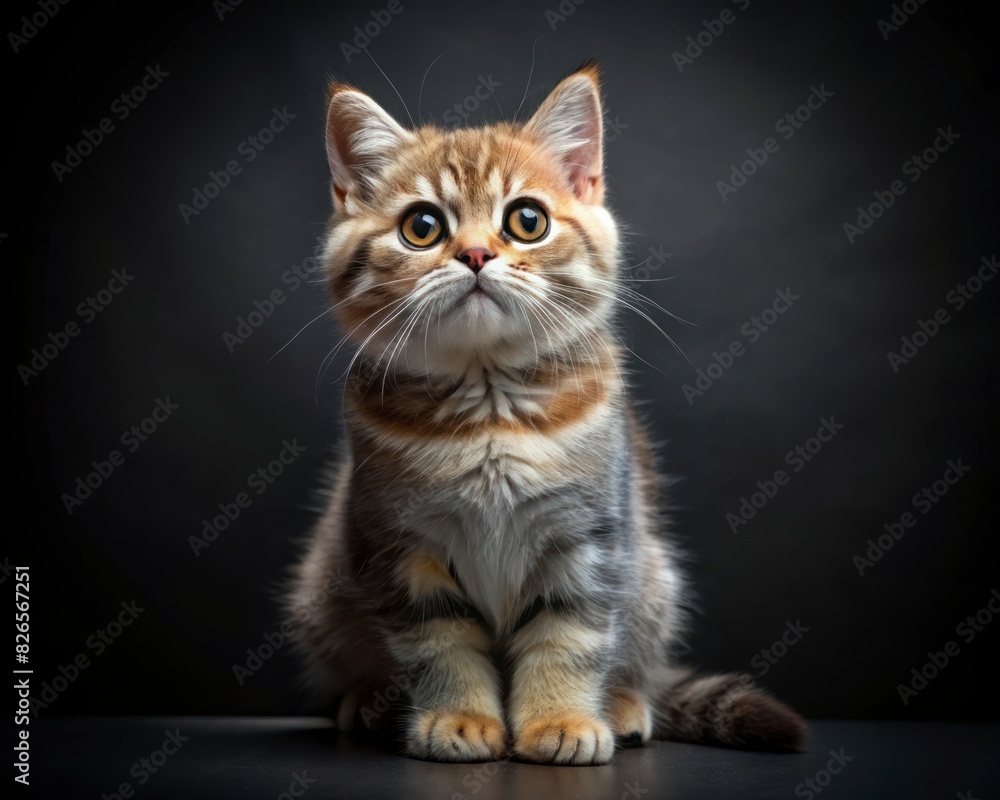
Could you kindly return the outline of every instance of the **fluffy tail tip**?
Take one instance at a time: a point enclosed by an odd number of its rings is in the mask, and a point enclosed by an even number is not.
[[[804,749],[808,731],[807,724],[801,716],[786,705],[759,689],[750,688],[734,702],[731,738],[732,745],[747,749],[783,752],[800,752]]]
[[[753,686],[751,677],[742,673],[685,678],[669,689],[659,707],[659,732],[663,738],[743,749],[779,752],[798,752],[804,749],[808,731],[806,721],[793,710],[764,691]]]

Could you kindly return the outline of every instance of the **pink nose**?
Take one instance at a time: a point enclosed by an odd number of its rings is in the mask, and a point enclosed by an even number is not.
[[[495,254],[491,252],[486,247],[469,247],[457,258],[471,269],[474,273],[478,273],[483,267],[487,261],[495,257]]]

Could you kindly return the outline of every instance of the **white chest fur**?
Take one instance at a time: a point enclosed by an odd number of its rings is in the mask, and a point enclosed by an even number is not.
[[[580,487],[593,487],[607,468],[614,446],[608,434],[620,421],[616,402],[597,402],[581,393],[578,408],[573,409],[574,395],[563,386],[520,380],[507,371],[476,366],[433,380],[435,421],[447,432],[451,418],[457,419],[454,433],[423,434],[386,430],[373,421],[369,434],[393,451],[393,464],[398,464],[400,477],[383,489],[382,500],[391,507],[398,500],[406,513],[401,525],[435,544],[453,567],[461,585],[471,601],[495,629],[504,629],[518,617],[526,599],[533,600],[552,581],[571,580],[561,565],[543,576],[548,545],[561,533],[593,528],[593,510],[584,507]],[[568,411],[558,424],[552,422],[553,395],[560,390],[559,404]],[[585,572],[592,554],[580,550],[571,556]],[[469,426],[470,419],[484,424]]]
[[[484,368],[473,368],[466,372],[461,382],[439,407],[436,416],[440,422],[458,415],[468,415],[471,419],[484,420],[493,417],[512,421],[516,414],[532,415],[541,413],[555,390],[548,385],[534,384],[519,380],[500,370]]]
[[[592,481],[601,455],[595,453],[594,440],[610,410],[596,405],[584,418],[556,432],[543,433],[527,430],[477,435],[448,441],[410,442],[407,456],[420,466],[427,483],[427,498],[406,522],[436,544],[452,564],[462,586],[473,603],[493,627],[502,629],[518,615],[526,596],[534,597],[543,592],[548,581],[570,580],[568,573],[544,574],[539,571],[539,559],[549,540],[563,532],[593,525],[572,489],[575,484]],[[572,557],[585,561],[591,556],[581,552]]]

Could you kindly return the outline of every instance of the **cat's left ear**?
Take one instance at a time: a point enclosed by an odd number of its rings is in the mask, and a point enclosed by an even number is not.
[[[603,155],[602,144],[603,128],[597,64],[588,63],[562,80],[549,95],[525,126],[525,130],[535,136],[558,157],[577,197],[585,203],[600,204],[603,200]]]

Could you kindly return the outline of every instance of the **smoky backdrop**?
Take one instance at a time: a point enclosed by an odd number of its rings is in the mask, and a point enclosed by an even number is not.
[[[10,103],[4,125],[11,179],[2,249],[14,318],[8,543],[3,581],[13,597],[13,566],[28,565],[31,573],[31,663],[39,713],[286,713],[300,710],[295,659],[281,640],[277,595],[317,508],[324,469],[341,445],[340,392],[348,359],[312,266],[331,203],[323,140],[325,84],[332,75],[366,90],[399,119],[453,126],[528,115],[558,78],[592,56],[603,66],[609,203],[627,231],[627,275],[649,303],[622,314],[636,398],[660,443],[664,467],[679,478],[672,490],[674,536],[687,552],[700,610],[690,635],[688,661],[709,670],[745,670],[808,716],[967,720],[995,718],[995,654],[1000,633],[996,527],[998,358],[997,181],[1000,146],[996,69],[986,12],[969,3],[600,2],[245,2],[205,0],[199,4],[27,3],[5,10]]]

